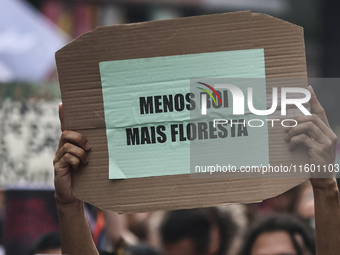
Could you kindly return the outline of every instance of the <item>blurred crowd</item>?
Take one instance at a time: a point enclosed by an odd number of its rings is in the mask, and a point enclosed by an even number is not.
[[[101,254],[127,254],[136,255],[140,254],[189,255],[213,254],[220,255],[244,255],[283,254],[287,255],[310,254],[315,254],[314,219],[314,203],[312,187],[308,181],[276,197],[259,203],[244,205],[228,205],[216,207],[162,212],[155,212],[131,214],[119,214],[109,211],[103,211],[86,203],[85,209],[95,243]],[[59,232],[50,232],[38,238],[33,247],[31,254],[61,254]]]

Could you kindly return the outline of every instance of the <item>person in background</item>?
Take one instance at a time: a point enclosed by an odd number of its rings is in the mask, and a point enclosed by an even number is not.
[[[31,251],[29,255],[46,254],[62,254],[61,251],[61,246],[60,233],[58,232],[50,232],[39,237]]]
[[[87,153],[91,148],[85,137],[81,134],[75,132],[64,130],[63,119],[62,106],[60,106],[60,116],[62,133],[56,155],[54,159],[55,183],[55,197],[59,214],[59,221],[61,234],[62,252],[66,254],[75,255],[79,254],[86,255],[90,255],[99,254],[92,239],[90,229],[84,213],[84,203],[73,196],[71,186],[72,181],[71,176],[71,171],[77,171],[80,164],[88,164]],[[289,150],[293,151],[298,145],[302,145],[306,147],[308,151],[311,164],[320,165],[329,165],[335,163],[335,151],[337,138],[330,128],[324,111],[317,99],[312,88],[309,88],[311,95],[310,103],[313,115],[296,117],[298,125],[287,130],[286,140],[289,144]],[[330,178],[311,178],[310,181],[313,188],[315,207],[316,245],[316,255],[322,255],[338,254],[340,247],[340,209],[338,188],[335,179]]]
[[[138,244],[136,245],[128,246],[121,250],[116,251],[112,252],[107,252],[103,251],[98,254],[101,255],[161,255],[161,253],[155,248],[149,245],[145,244]]]
[[[243,249],[239,255],[279,255],[283,254],[288,255],[315,255],[315,242],[314,231],[306,222],[292,214],[274,214],[264,218],[260,221],[255,223],[248,232],[243,245]]]
[[[163,249],[165,255],[225,255],[229,249],[234,238],[234,233],[236,233],[236,226],[229,214],[228,216],[222,217],[221,213],[217,207],[210,208],[185,210],[170,211],[166,214],[160,228],[160,233]]]
[[[139,245],[134,245],[126,247],[124,251],[125,252],[124,255],[161,255],[161,253],[155,248],[149,245],[145,244],[137,244]]]

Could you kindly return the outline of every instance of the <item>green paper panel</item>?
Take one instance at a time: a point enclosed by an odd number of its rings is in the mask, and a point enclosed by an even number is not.
[[[222,164],[228,163],[233,165],[250,164],[268,164],[268,131],[266,125],[262,128],[248,128],[248,137],[236,137],[228,139],[227,150],[225,139],[207,139],[190,141],[182,137],[182,129],[189,123],[208,122],[216,116],[212,112],[205,116],[200,115],[200,89],[196,81],[205,81],[209,78],[229,78],[241,88],[245,95],[250,80],[262,80],[256,83],[255,97],[257,109],[265,109],[266,103],[265,66],[263,49],[244,50],[181,55],[101,62],[99,66],[101,76],[109,157],[109,179],[115,179],[134,178],[156,176],[188,174],[198,158],[198,164],[205,164],[203,160],[208,154],[210,159],[209,165],[213,159]],[[266,119],[262,116],[254,116],[246,110],[243,119]],[[221,153],[230,155],[228,162],[221,162]],[[232,115],[229,108],[226,119],[241,119]],[[170,99],[176,103],[165,106]],[[240,82],[236,79],[247,79],[249,82]],[[229,94],[229,104],[232,105],[232,98]],[[193,107],[191,103],[195,103],[195,109],[187,110]],[[144,102],[145,108],[140,106],[140,102]],[[131,137],[129,146],[127,136]],[[194,157],[190,151],[195,151]],[[239,151],[243,152],[241,156]]]

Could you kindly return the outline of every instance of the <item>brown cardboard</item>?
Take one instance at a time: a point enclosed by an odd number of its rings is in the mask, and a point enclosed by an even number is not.
[[[275,196],[301,183],[303,179],[194,179],[187,175],[155,177],[121,180],[108,180],[108,155],[100,75],[99,70],[99,62],[104,61],[210,52],[263,48],[265,52],[266,78],[307,78],[303,34],[303,28],[267,15],[248,12],[238,12],[236,13],[221,14],[104,27],[100,27],[81,36],[57,52],[56,57],[64,111],[66,129],[77,131],[86,136],[92,148],[89,156],[90,164],[73,174],[73,191],[76,197],[99,207],[123,213],[213,206],[228,203],[241,203],[258,201]],[[270,133],[270,164],[292,163],[299,164],[309,162],[305,151],[290,153],[283,138],[285,134],[282,129],[271,128]],[[289,84],[289,86],[302,86],[295,84]]]

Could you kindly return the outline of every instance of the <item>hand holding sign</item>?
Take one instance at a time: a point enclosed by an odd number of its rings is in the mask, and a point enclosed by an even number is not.
[[[71,172],[77,170],[81,164],[88,164],[87,153],[91,148],[87,142],[86,138],[80,133],[64,130],[64,124],[63,107],[61,103],[59,106],[59,115],[61,126],[62,134],[60,138],[59,145],[53,162],[54,164],[55,178],[54,182],[55,186],[55,197],[57,205],[59,217],[60,234],[63,254],[81,254],[88,255],[99,254],[93,241],[90,229],[85,215],[83,202],[74,197],[72,193],[72,176]]]
[[[332,176],[329,171],[328,167],[332,167],[335,161],[335,157],[337,138],[335,134],[330,127],[324,110],[320,104],[311,86],[309,90],[311,93],[311,98],[310,103],[313,115],[296,117],[295,119],[299,124],[292,128],[287,129],[287,134],[286,139],[289,143],[289,148],[292,152],[300,143],[304,145],[308,148],[308,152],[310,157],[310,164],[320,168],[317,174],[322,175],[323,178]],[[311,181],[313,187],[322,187],[327,186],[327,180],[323,179],[317,179],[317,176],[312,176]]]
[[[71,170],[77,170],[80,164],[88,164],[88,159],[86,154],[91,148],[86,139],[82,134],[71,131],[64,130],[63,106],[60,103],[59,108],[59,115],[61,126],[62,134],[60,138],[59,145],[53,162],[54,166],[55,176],[55,186],[56,194],[55,192],[56,201],[60,204],[66,204],[71,203],[77,199],[72,195],[71,185]]]

